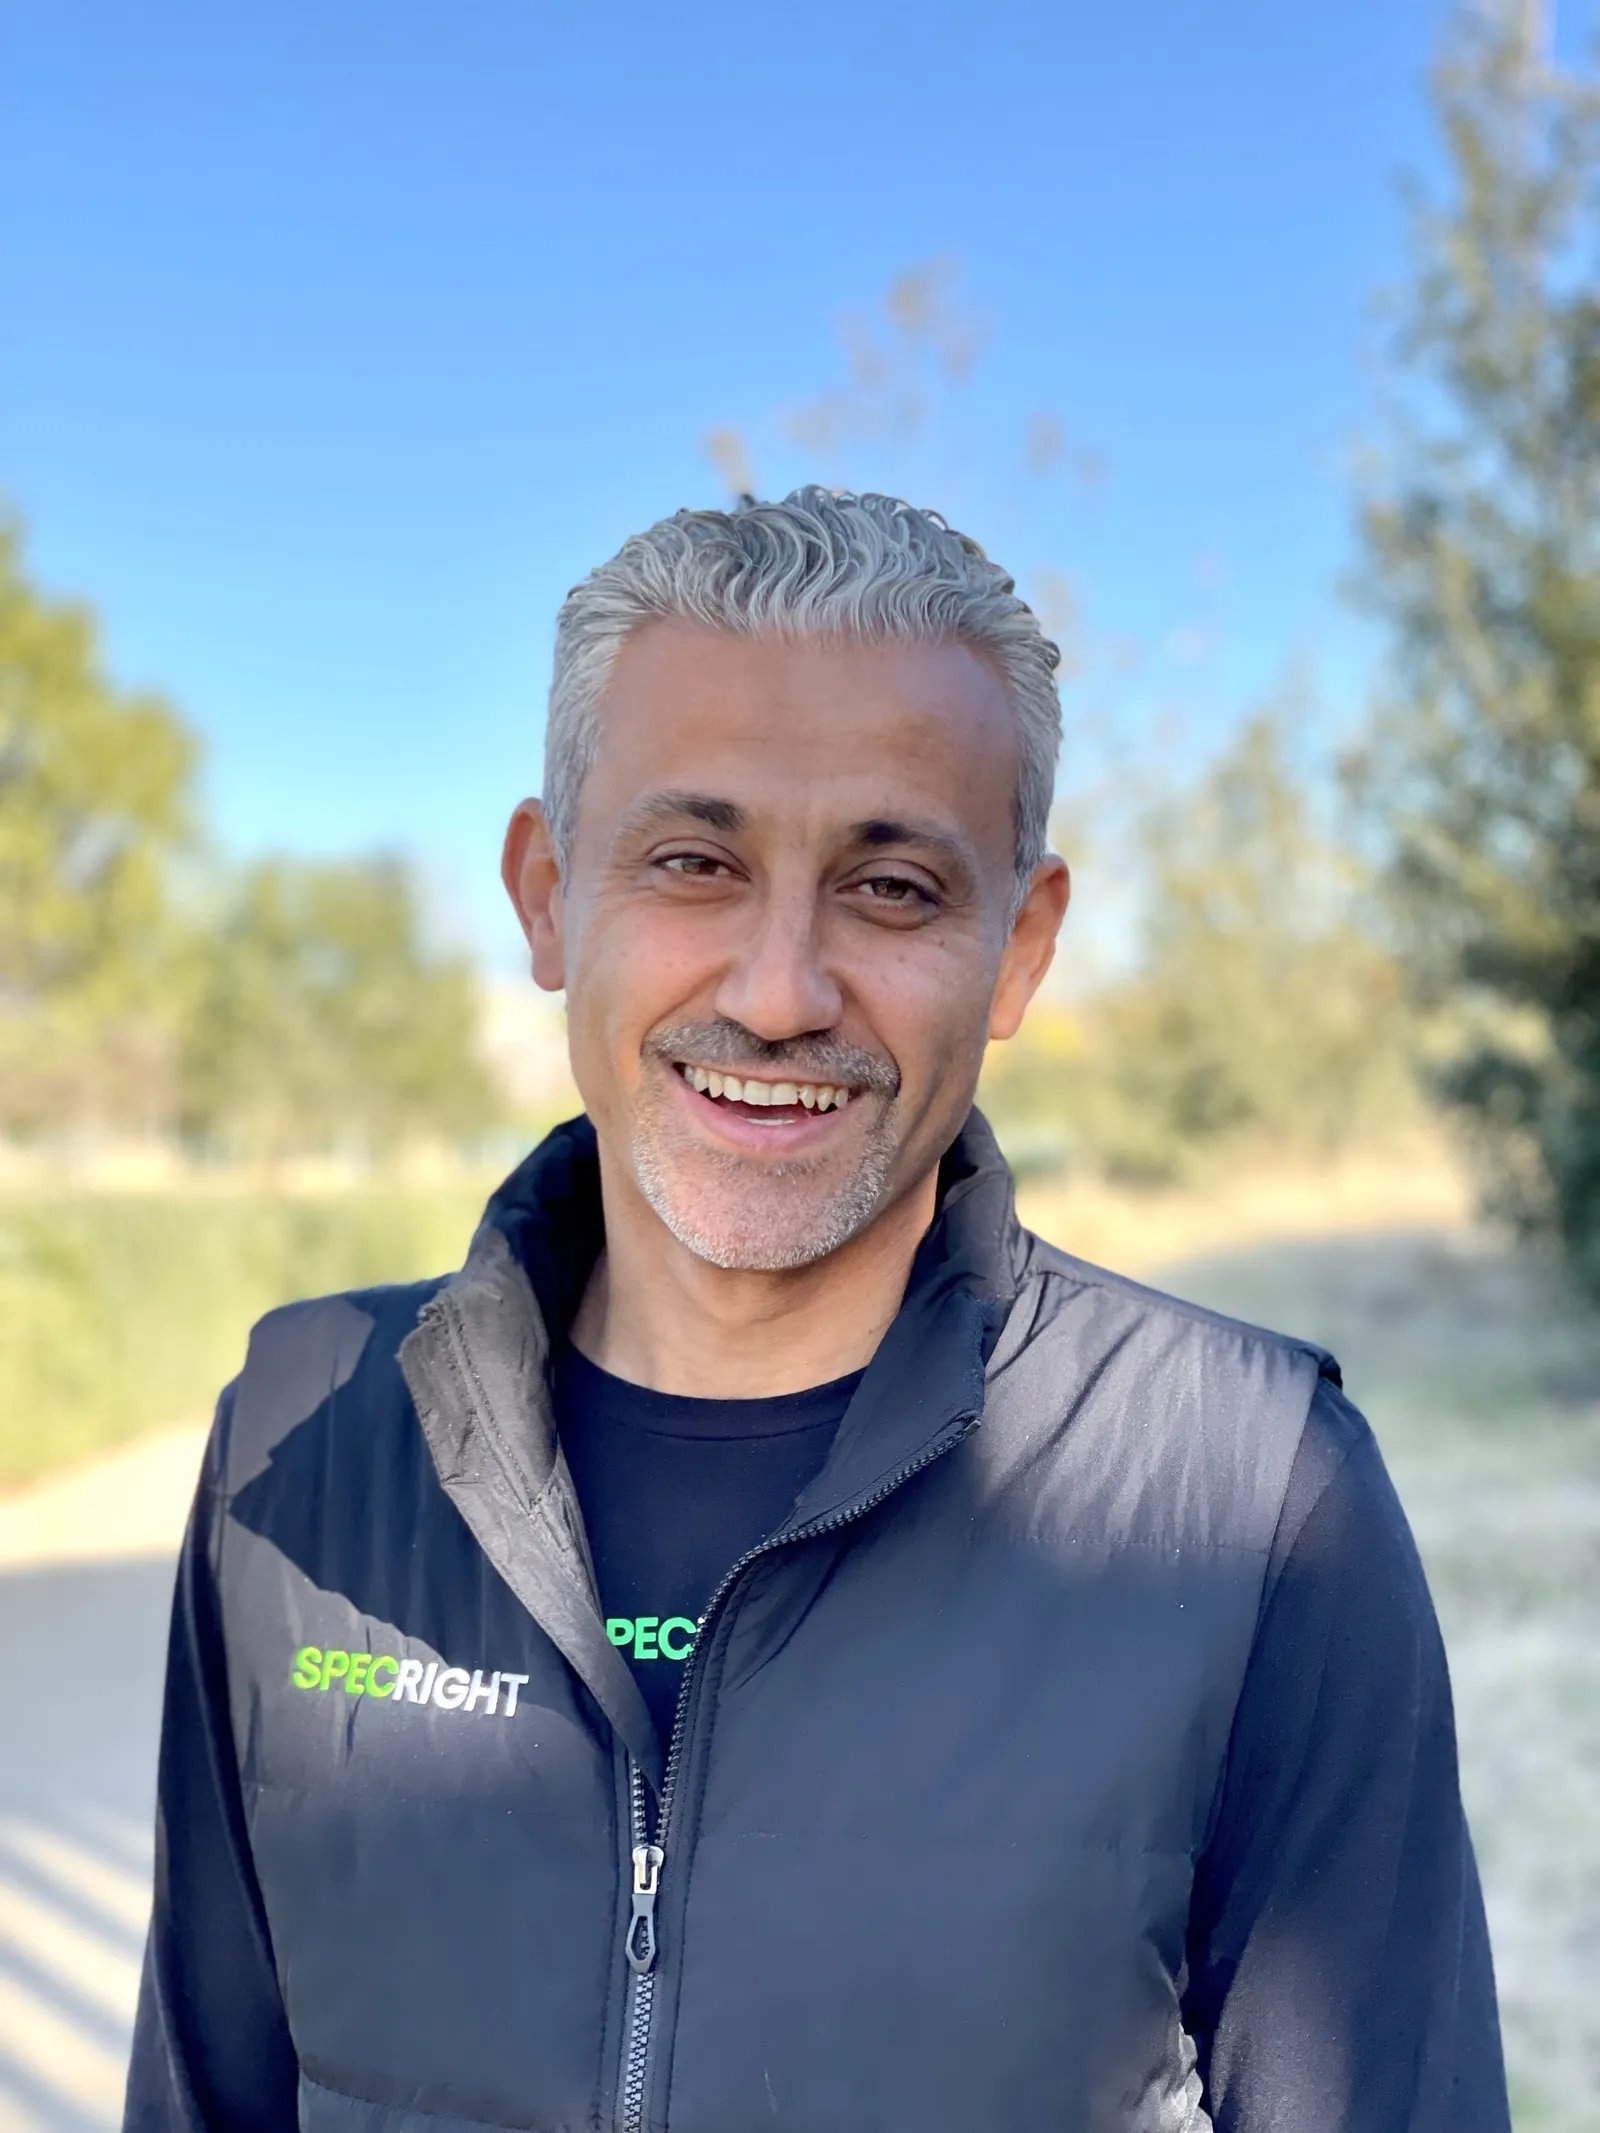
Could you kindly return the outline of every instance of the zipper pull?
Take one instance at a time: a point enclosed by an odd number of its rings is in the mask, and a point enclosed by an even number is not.
[[[640,1844],[632,1849],[631,1913],[625,1944],[627,1962],[637,1976],[647,1975],[653,1968],[657,1951],[654,1915],[664,1854],[659,1844]]]

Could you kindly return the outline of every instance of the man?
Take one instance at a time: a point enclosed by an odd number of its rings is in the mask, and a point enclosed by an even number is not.
[[[1050,1249],[1016,1224],[1006,1169],[972,1100],[986,1041],[1012,1036],[1051,959],[1069,876],[1045,845],[1059,727],[1054,651],[1002,572],[932,513],[815,489],[657,524],[571,593],[559,623],[543,800],[517,808],[503,862],[540,986],[564,990],[583,1118],[555,1132],[494,1196],[460,1274],[274,1312],[222,1402],[178,1578],[161,1765],[156,1896],[129,2091],[127,2127],[368,2133],[499,2127],[710,2133],[1090,2133],[1507,2128],[1494,1995],[1476,1874],[1459,1801],[1446,1668],[1419,1563],[1371,1438],[1324,1351],[1175,1302]]]

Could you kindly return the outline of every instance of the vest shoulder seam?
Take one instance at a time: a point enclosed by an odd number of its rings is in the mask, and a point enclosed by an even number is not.
[[[347,1304],[370,1313],[397,1313],[407,1299],[415,1299],[409,1315],[413,1321],[427,1302],[451,1277],[447,1273],[407,1283],[376,1284],[293,1299],[264,1311],[254,1323],[255,1327],[293,1323],[334,1305]]]
[[[1052,1283],[1065,1287],[1101,1289],[1160,1314],[1242,1337],[1279,1349],[1306,1354],[1323,1363],[1334,1363],[1330,1351],[1308,1337],[1287,1333],[1211,1309],[1074,1256],[1029,1232],[1035,1247],[1031,1278],[1043,1284]]]

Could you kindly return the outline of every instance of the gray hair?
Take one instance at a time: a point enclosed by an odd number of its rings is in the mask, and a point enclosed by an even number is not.
[[[565,873],[574,837],[580,790],[598,755],[600,698],[621,644],[636,627],[653,618],[678,618],[745,635],[819,636],[868,641],[954,640],[993,657],[1003,674],[1019,725],[1019,768],[1015,805],[1014,884],[1007,925],[1014,921],[1035,870],[1046,854],[1062,721],[1055,673],[1061,656],[1003,570],[940,516],[891,497],[806,485],[775,504],[744,498],[733,511],[682,510],[634,537],[570,592],[559,613],[545,745],[544,807],[559,863]]]

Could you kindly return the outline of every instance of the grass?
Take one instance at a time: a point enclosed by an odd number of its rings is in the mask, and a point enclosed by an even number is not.
[[[9,1489],[150,1429],[207,1415],[217,1392],[241,1365],[248,1327],[262,1312],[293,1297],[439,1272],[459,1264],[487,1193],[483,1184],[462,1182],[423,1189],[381,1186],[313,1197],[267,1197],[246,1192],[44,1195],[0,1199],[0,1490]]]

